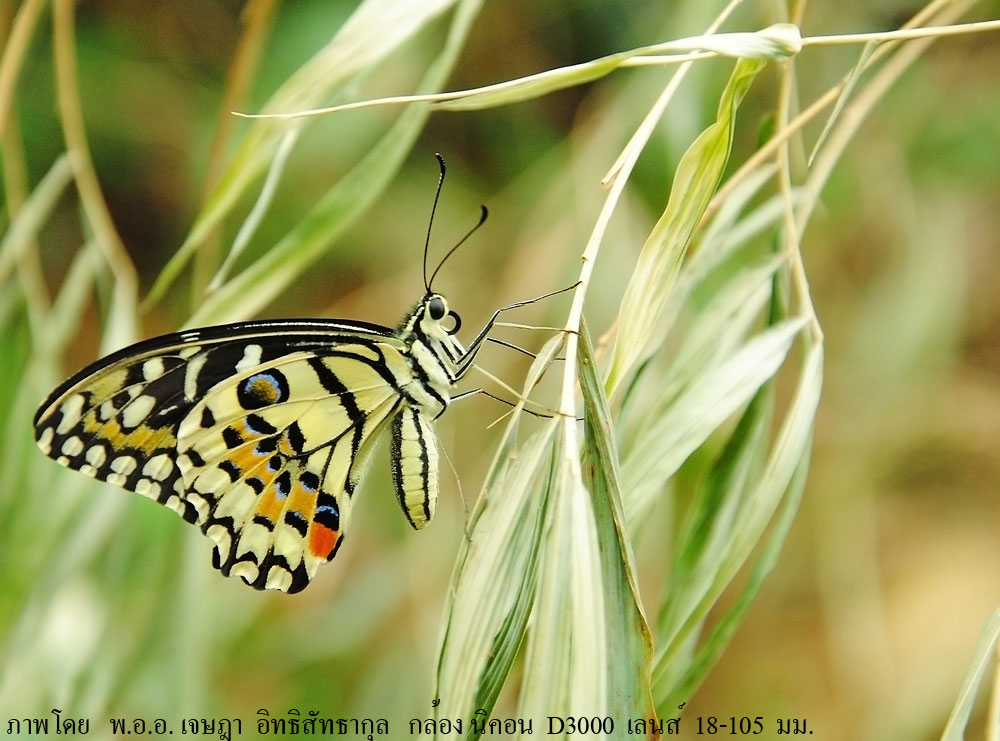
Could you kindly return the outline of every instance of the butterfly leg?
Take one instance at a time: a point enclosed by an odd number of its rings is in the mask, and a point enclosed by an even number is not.
[[[466,373],[473,363],[484,341],[488,340],[488,335],[496,323],[501,314],[510,310],[532,304],[545,299],[574,289],[579,283],[527,300],[514,303],[497,309],[467,348],[464,356],[459,359],[455,379],[461,378]]]

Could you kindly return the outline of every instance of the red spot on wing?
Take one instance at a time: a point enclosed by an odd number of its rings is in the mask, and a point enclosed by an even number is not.
[[[309,533],[309,549],[313,556],[327,560],[333,556],[339,538],[338,532],[316,522],[312,522]]]

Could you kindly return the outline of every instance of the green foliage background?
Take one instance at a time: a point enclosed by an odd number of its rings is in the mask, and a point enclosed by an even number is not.
[[[711,153],[686,150],[715,119],[735,61],[711,58],[694,63],[635,165],[592,270],[585,308],[597,358],[581,353],[588,425],[580,440],[596,528],[581,528],[572,462],[581,460],[553,424],[528,418],[512,434],[492,423],[508,409],[484,397],[458,403],[437,425],[458,480],[445,467],[437,519],[424,533],[412,534],[392,500],[384,453],[370,470],[344,549],[301,596],[257,593],[211,570],[209,542],[177,518],[143,499],[60,469],[35,449],[29,427],[36,404],[62,377],[121,344],[186,325],[269,316],[332,316],[394,324],[421,294],[421,249],[441,151],[450,166],[431,245],[440,257],[489,204],[491,220],[444,268],[436,285],[474,328],[496,307],[572,284],[607,191],[599,185],[675,68],[632,68],[515,103],[463,111],[387,105],[289,121],[236,119],[229,110],[283,112],[417,91],[470,89],[705,31],[724,6],[705,2],[366,3],[392,15],[332,44],[355,3],[193,2],[143,6],[111,0],[0,5],[0,142],[4,180],[0,276],[0,718],[44,716],[55,706],[105,732],[107,717],[240,717],[249,731],[259,708],[390,719],[400,738],[410,718],[433,718],[432,698],[457,694],[465,655],[439,654],[445,624],[449,641],[474,622],[468,604],[487,604],[490,584],[461,578],[454,565],[489,539],[466,523],[521,525],[509,563],[542,564],[515,604],[536,609],[527,641],[515,630],[497,643],[495,714],[514,717],[539,697],[579,711],[579,686],[531,669],[559,654],[561,632],[579,650],[590,623],[544,602],[566,573],[599,579],[594,607],[620,619],[621,655],[646,663],[647,677],[605,666],[600,713],[622,718],[613,697],[647,690],[664,717],[683,701],[682,726],[693,734],[698,716],[804,718],[821,738],[917,739],[940,735],[987,619],[1000,602],[998,316],[1000,152],[1000,46],[996,30],[939,39],[879,90],[861,75],[841,108],[830,105],[792,138],[779,177],[737,190],[688,247],[676,229],[687,211],[650,236],[674,193],[711,194]],[[770,61],[752,79],[736,119],[724,183],[785,123],[775,111],[805,109],[856,67],[863,45],[809,45],[790,62]],[[893,0],[861,3],[740,3],[721,30],[744,32],[794,20],[805,37],[897,29],[920,8]],[[796,439],[814,450],[772,499],[749,497],[801,388],[824,346],[824,394],[813,430],[807,415]],[[272,199],[220,289],[206,291],[264,188]],[[530,361],[494,346],[479,363],[519,389]],[[510,321],[563,327],[571,297],[528,306]],[[809,153],[842,133],[850,140],[813,193]],[[571,559],[588,540],[623,547],[591,572]],[[996,18],[997,4],[965,2],[935,25]],[[538,353],[552,333],[505,329],[502,337]],[[532,398],[557,407],[561,360]],[[665,271],[655,285],[636,287],[633,271],[650,257]],[[874,104],[858,130],[838,129],[867,95]],[[651,654],[630,600],[636,587],[651,630]],[[629,320],[660,300],[664,307],[647,326]],[[802,233],[788,233],[789,202],[800,210]],[[76,155],[84,133],[97,181]],[[521,456],[490,470],[497,449]],[[506,515],[486,508],[497,499],[513,503]],[[608,570],[635,563],[614,585]],[[263,185],[276,160],[274,190]]]

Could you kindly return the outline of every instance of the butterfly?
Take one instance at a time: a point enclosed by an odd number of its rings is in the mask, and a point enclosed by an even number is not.
[[[500,313],[525,302],[498,309],[467,348],[457,337],[462,319],[431,286],[443,262],[487,219],[485,206],[479,223],[446,255],[428,281],[424,251],[424,296],[395,329],[368,322],[320,319],[251,321],[180,332],[140,342],[93,363],[56,388],[39,408],[34,419],[36,441],[43,452],[65,466],[158,501],[198,527],[214,543],[213,567],[256,588],[296,593],[309,585],[319,565],[332,560],[343,543],[357,487],[377,442],[390,430],[390,458],[395,494],[410,525],[420,530],[433,518],[438,492],[438,449],[433,424],[455,397],[455,385],[467,373]],[[438,156],[441,171],[434,209],[445,174],[444,160]]]

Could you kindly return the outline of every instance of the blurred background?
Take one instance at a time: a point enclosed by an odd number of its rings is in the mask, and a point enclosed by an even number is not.
[[[802,242],[814,302],[827,337],[825,382],[805,498],[781,559],[728,650],[683,713],[692,736],[695,716],[801,718],[822,739],[919,739],[939,736],[987,618],[1000,604],[1000,82],[1000,36],[995,32],[940,39],[883,96],[835,168]],[[458,405],[438,425],[461,484],[445,467],[438,516],[428,531],[412,533],[393,502],[385,452],[376,457],[343,550],[301,596],[254,592],[210,569],[210,546],[195,530],[143,499],[59,470],[30,443],[30,414],[51,386],[100,354],[115,279],[100,274],[84,290],[71,343],[42,372],[32,373],[39,313],[67,285],[85,241],[79,197],[71,187],[57,199],[37,237],[36,283],[1,284],[4,475],[0,476],[0,717],[39,717],[56,706],[105,730],[107,717],[241,717],[248,731],[258,709],[318,708],[331,717],[429,717],[439,625],[466,509],[489,463],[503,406],[481,397]],[[359,319],[393,326],[422,294],[421,259],[440,151],[450,166],[432,236],[432,265],[476,221],[480,202],[490,207],[490,220],[441,272],[436,285],[474,328],[498,307],[570,284],[604,193],[598,183],[668,77],[664,69],[645,67],[513,106],[463,113],[433,113],[389,186],[292,287],[248,317],[318,316]],[[250,14],[263,14],[260,58],[235,108],[252,113],[335,34],[356,3],[303,0],[281,3],[198,0],[137,6],[120,0],[79,2],[74,22],[79,99],[100,188],[145,295],[204,207],[207,192],[250,124],[229,114],[237,59]],[[665,3],[549,0],[484,4],[444,89],[480,86],[654,42],[703,32],[723,4],[688,0]],[[696,64],[636,169],[588,298],[587,319],[595,335],[608,329],[644,238],[663,207],[676,161],[713,115],[732,62]],[[13,37],[15,14],[36,5],[40,14],[16,77],[3,138],[4,227],[65,149],[56,91],[51,7],[29,2],[0,5],[0,43]],[[372,108],[313,120],[300,136],[267,214],[237,267],[260,260],[383,135],[396,112]],[[340,95],[349,100],[410,92],[446,36],[447,15],[423,28]],[[215,232],[214,247],[141,314],[139,337],[172,331],[185,324],[242,220],[233,218]],[[923,6],[896,0],[808,4],[801,27],[805,36],[896,29]],[[854,67],[860,47],[809,48],[794,61],[803,108]],[[775,75],[765,70],[742,108],[731,171],[750,155],[776,104]],[[753,30],[787,18],[779,3],[760,1],[740,6],[724,30]],[[667,577],[653,528],[638,549],[640,581],[655,592]],[[524,359],[504,348],[489,348],[481,363],[501,377],[516,378]],[[557,322],[563,307],[558,299],[525,309],[518,322]],[[962,22],[998,17],[998,3],[972,3]],[[508,331],[511,342],[537,348],[545,335]],[[822,130],[822,118],[804,131],[805,152]],[[253,188],[237,207],[246,214],[257,195]]]

